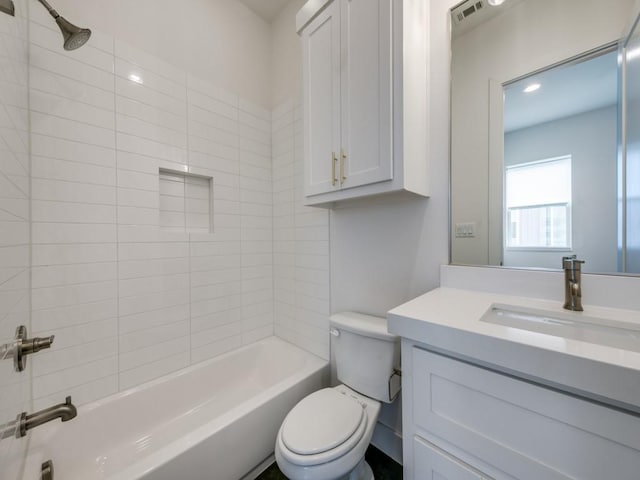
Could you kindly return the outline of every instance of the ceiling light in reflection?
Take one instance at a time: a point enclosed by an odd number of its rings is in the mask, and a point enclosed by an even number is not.
[[[503,4],[505,0],[488,0],[488,4],[492,6],[498,6]]]
[[[541,85],[540,83],[533,83],[524,88],[523,92],[526,93],[531,93],[540,89]]]
[[[143,78],[136,74],[130,74],[128,77],[130,81],[140,84],[143,84]]]

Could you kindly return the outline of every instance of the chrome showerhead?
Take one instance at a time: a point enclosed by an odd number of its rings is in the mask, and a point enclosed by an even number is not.
[[[47,9],[58,25],[64,38],[64,49],[68,51],[74,50],[81,47],[83,45],[88,41],[91,35],[91,30],[84,28],[80,28],[71,23],[61,16],[48,4],[46,0],[37,0]]]

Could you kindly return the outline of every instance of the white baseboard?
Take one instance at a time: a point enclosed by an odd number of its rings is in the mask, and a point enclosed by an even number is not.
[[[382,423],[378,423],[374,431],[371,443],[373,445],[395,461],[402,465],[402,435]]]

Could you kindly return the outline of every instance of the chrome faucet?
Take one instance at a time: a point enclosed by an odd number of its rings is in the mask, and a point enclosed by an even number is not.
[[[4,425],[0,430],[0,439],[12,436],[19,438],[24,437],[28,431],[47,422],[60,418],[63,423],[76,417],[77,413],[76,407],[72,404],[70,396],[67,396],[65,402],[39,411],[30,415],[24,412],[19,415],[16,420]]]
[[[565,300],[563,308],[574,311],[583,311],[582,302],[581,269],[581,265],[586,262],[582,260],[578,260],[576,255],[564,257],[562,260],[563,264],[564,274]]]

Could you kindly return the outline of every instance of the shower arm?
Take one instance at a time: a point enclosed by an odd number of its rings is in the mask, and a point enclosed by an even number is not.
[[[60,16],[56,10],[48,4],[49,3],[45,0],[38,0],[48,11],[54,19],[56,19]]]

